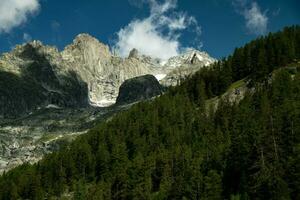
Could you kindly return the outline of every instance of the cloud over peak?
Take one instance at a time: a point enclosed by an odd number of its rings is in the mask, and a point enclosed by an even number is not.
[[[7,33],[11,31],[11,29],[12,29],[20,25],[21,25],[27,21],[28,16],[35,14],[39,10],[40,6],[38,0],[0,0],[0,33],[4,33],[3,32]]]
[[[182,12],[176,11],[177,1],[173,0],[167,0],[163,3],[160,3],[155,0],[144,0],[150,6],[150,14],[147,18],[141,19],[134,19],[126,26],[120,30],[117,34],[118,39],[114,47],[121,56],[126,57],[133,48],[138,49],[143,54],[164,60],[166,60],[171,57],[178,55],[182,46],[179,40],[183,30],[187,29],[188,27],[193,29],[198,39],[201,33],[201,29],[197,21],[194,17]]]

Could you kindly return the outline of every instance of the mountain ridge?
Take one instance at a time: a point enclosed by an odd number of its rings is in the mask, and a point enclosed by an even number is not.
[[[180,56],[171,58],[177,61],[176,67],[174,64],[167,64],[161,65],[159,60],[144,55],[140,55],[136,49],[135,56],[129,56],[126,58],[122,58],[112,54],[108,46],[102,43],[97,39],[85,33],[76,36],[71,44],[66,46],[61,52],[56,47],[44,45],[39,41],[34,40],[34,41],[21,45],[17,45],[16,48],[9,53],[5,53],[0,59],[0,70],[20,74],[22,68],[30,63],[35,61],[33,57],[27,57],[25,58],[19,53],[29,46],[34,49],[46,59],[49,64],[53,69],[54,73],[58,75],[63,75],[69,73],[71,71],[78,75],[81,80],[87,84],[88,88],[88,97],[90,105],[100,106],[102,107],[111,105],[115,103],[120,85],[127,79],[147,74],[160,75],[160,79],[172,72],[172,70],[179,68],[183,64],[198,65],[198,68],[208,65],[216,61],[208,56],[207,54],[199,52],[197,54],[205,55],[207,59],[203,61],[198,60],[198,63],[186,63],[185,57]],[[164,85],[164,80],[160,82]]]

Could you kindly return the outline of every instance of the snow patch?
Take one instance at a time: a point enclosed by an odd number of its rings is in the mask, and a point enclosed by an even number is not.
[[[155,75],[154,75],[157,80],[159,81],[163,79],[168,75],[166,74],[157,74]]]
[[[60,107],[56,105],[52,104],[50,104],[45,107],[49,109],[50,108],[56,109],[60,109]]]
[[[201,55],[197,54],[196,55],[199,61],[203,61],[204,59]]]
[[[107,107],[112,105],[116,103],[114,102],[116,101],[103,99],[99,101],[90,101],[90,105],[96,107]]]

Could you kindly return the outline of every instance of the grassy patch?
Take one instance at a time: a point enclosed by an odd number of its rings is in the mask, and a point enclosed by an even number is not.
[[[231,84],[231,85],[228,90],[231,90],[245,86],[246,86],[246,82],[245,79],[244,79],[237,81]]]
[[[46,134],[42,136],[38,141],[38,143],[41,142],[46,142],[52,140],[60,135],[57,134]]]

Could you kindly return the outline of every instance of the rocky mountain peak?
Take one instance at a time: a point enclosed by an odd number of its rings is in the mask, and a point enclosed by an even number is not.
[[[182,54],[175,56],[171,58],[164,64],[164,68],[171,70],[166,74],[161,74],[160,76],[164,77],[160,80],[160,83],[166,86],[174,86],[178,84],[179,84],[180,80],[183,80],[190,75],[196,72],[201,68],[205,66],[208,66],[216,61],[215,59],[211,57],[205,52],[200,51],[195,49],[190,49],[188,50]]]
[[[16,45],[15,47],[10,54],[18,55],[23,52],[29,50],[35,49],[39,49],[39,48],[43,47],[43,43],[42,42],[37,40],[33,40],[33,41],[26,43],[25,43],[21,45]]]
[[[138,58],[139,54],[138,50],[135,48],[133,48],[130,52],[128,57],[129,59],[132,58]]]
[[[191,65],[196,65],[207,66],[211,64],[216,61],[215,59],[211,57],[205,52],[200,51],[195,49],[190,49],[185,52],[177,56],[175,56],[169,59],[167,63],[164,65],[167,67],[176,68],[186,64]]]
[[[106,60],[110,59],[111,55],[111,53],[108,46],[102,43],[97,39],[88,34],[84,33],[76,36],[72,44],[67,46],[62,53],[63,57],[67,59],[68,59],[73,56],[80,55],[78,54],[86,56],[87,59],[92,59],[96,57],[101,57],[101,59]]]
[[[68,62],[78,62],[80,63],[85,62],[83,63],[89,66],[92,67],[91,65],[97,65],[97,63],[102,62],[106,62],[111,59],[111,53],[108,46],[100,42],[95,38],[89,35],[90,34],[82,33],[84,34],[79,34],[73,41],[73,43],[65,47],[64,51],[62,53],[63,59],[67,61]]]
[[[34,40],[28,43],[29,44],[33,47],[36,48],[38,48],[43,46],[43,43],[40,41],[38,40]]]
[[[202,62],[205,62],[202,64],[207,65],[208,65],[212,63],[213,61],[214,63],[214,59],[213,59],[205,52],[200,51],[193,49],[190,50],[185,53],[187,57],[186,63],[187,62],[189,64],[198,64]]]
[[[80,33],[82,34],[78,34],[75,38],[74,37],[73,44],[78,44],[78,45],[82,44],[93,43],[100,43],[99,40],[92,36],[86,33]],[[105,46],[104,43],[103,45]]]

